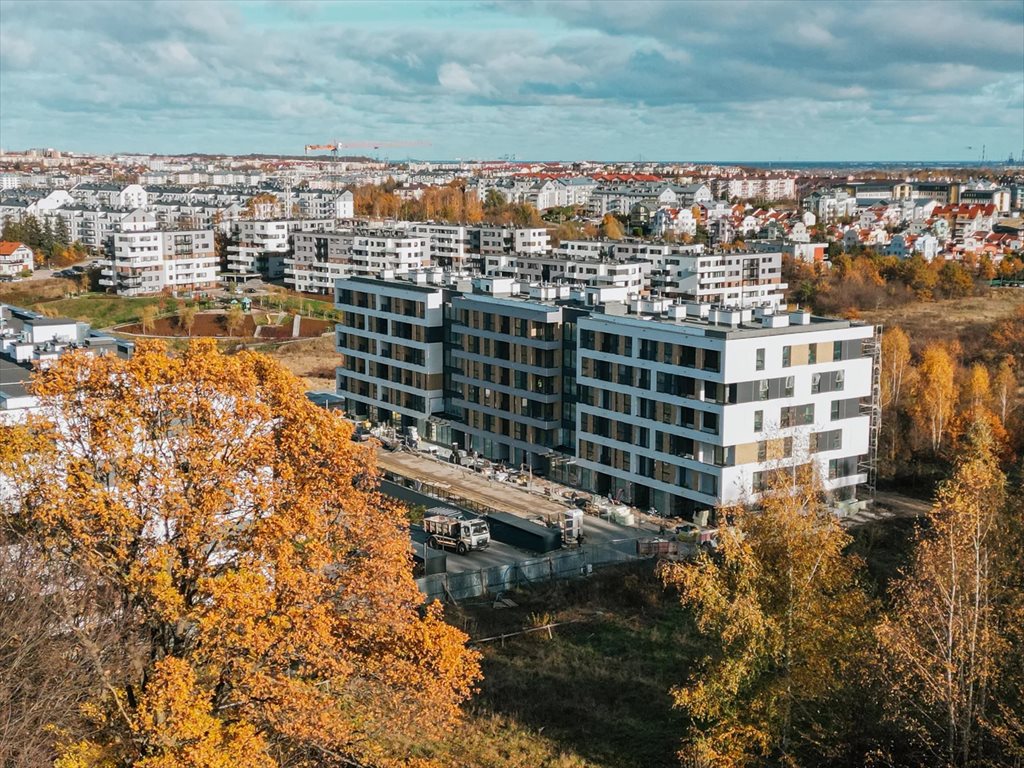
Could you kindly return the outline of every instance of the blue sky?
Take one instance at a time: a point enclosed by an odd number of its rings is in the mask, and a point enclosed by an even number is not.
[[[226,152],[301,153],[302,145],[337,140],[424,140],[430,147],[391,151],[393,157],[474,158],[514,155],[521,159],[827,160],[976,159],[984,143],[990,158],[1020,153],[1024,143],[1024,2],[840,2],[568,2],[205,2],[61,2],[0,0],[0,145],[7,149],[48,146],[77,151]]]

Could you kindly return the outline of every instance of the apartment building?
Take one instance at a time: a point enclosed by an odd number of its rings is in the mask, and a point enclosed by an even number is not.
[[[813,462],[834,498],[848,501],[870,477],[877,431],[877,340],[872,326],[762,308],[730,309],[661,298],[623,300],[615,288],[571,289],[567,286],[524,286],[509,278],[479,278],[447,288],[392,280],[352,278],[339,282],[336,304],[345,314],[338,328],[338,348],[347,361],[338,371],[338,390],[354,414],[404,427],[415,425],[426,439],[472,451],[490,459],[552,471],[571,465],[575,483],[590,491],[613,496],[665,514],[681,514],[757,498],[770,470]]]
[[[486,275],[498,277],[514,277],[528,283],[570,283],[594,286],[616,286],[626,288],[628,293],[640,293],[645,287],[653,264],[649,261],[638,259],[620,259],[605,257],[572,259],[554,255],[519,255],[484,256],[484,271]]]
[[[481,255],[508,253],[538,254],[550,252],[550,237],[546,228],[493,226],[482,225],[470,228],[470,250]]]
[[[387,270],[400,274],[431,266],[430,251],[430,242],[428,238],[401,230],[367,230],[354,232],[352,243],[352,257],[353,271],[360,274],[378,275]]]
[[[657,287],[662,295],[699,302],[743,307],[766,306],[778,307],[784,301],[784,292],[788,285],[782,282],[782,252],[747,253],[719,252],[715,253],[696,253],[664,258],[656,265],[657,273],[652,276],[652,287]]]
[[[768,177],[743,177],[741,178],[727,178],[715,180],[712,185],[716,196],[730,200],[735,199],[745,200],[750,199],[767,201],[786,200],[794,199],[796,195],[796,178]]]
[[[178,295],[211,290],[217,287],[218,262],[214,248],[214,230],[162,230],[136,222],[126,226],[125,230],[113,233],[107,249],[106,258],[101,260],[100,285],[121,296],[138,296],[155,294],[166,290]]]
[[[415,426],[426,439],[435,439],[435,423],[430,418],[444,411],[444,333],[445,293],[443,288],[363,277],[352,277],[336,281],[335,306],[345,314],[336,331],[336,350],[344,356],[344,364],[337,369],[337,392],[345,398],[348,412],[379,422],[388,422],[401,429]]]
[[[296,232],[330,232],[335,228],[334,218],[318,219],[265,219],[241,220],[237,222],[237,241],[227,247],[226,271],[228,276],[240,279],[261,276],[268,279],[284,278],[284,262],[290,251],[290,236]]]
[[[292,235],[291,253],[284,258],[284,283],[296,291],[329,295],[333,295],[336,280],[349,275],[352,270],[352,248],[354,237],[351,232],[297,232]]]
[[[467,262],[471,249],[470,227],[463,225],[452,225],[426,222],[424,223],[413,223],[409,228],[410,234],[427,239],[429,246],[429,257],[434,264],[446,267],[462,268]]]
[[[690,514],[696,510],[756,500],[771,470],[813,462],[827,490],[842,501],[854,498],[857,485],[868,482],[878,413],[872,406],[876,402],[877,343],[873,326],[804,315],[675,306],[659,316],[627,316],[593,313],[579,320],[577,432],[576,458],[580,485],[598,494],[612,494],[641,508],[653,508],[663,514]]]
[[[80,350],[92,354],[115,354],[121,357],[129,357],[134,349],[133,343],[117,339],[92,330],[88,324],[69,318],[47,318],[29,309],[0,304],[0,424],[21,423],[38,405],[38,398],[29,391],[29,385],[34,371],[46,366],[69,350]]]
[[[451,417],[451,442],[488,458],[518,466],[525,463],[537,469],[546,466],[550,453],[572,449],[575,375],[572,352],[578,310],[512,296],[513,280],[482,278],[474,282],[474,292],[452,297],[448,358],[451,371],[446,416]]]

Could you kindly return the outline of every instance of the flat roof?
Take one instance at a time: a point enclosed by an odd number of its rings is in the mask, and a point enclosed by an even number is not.
[[[0,358],[0,392],[9,397],[22,397],[27,395],[27,385],[32,373],[30,368],[5,358]]]
[[[792,324],[780,327],[764,327],[757,323],[749,322],[733,326],[722,323],[716,323],[696,318],[677,319],[657,316],[631,314],[627,315],[619,315],[600,313],[591,313],[587,319],[617,323],[626,323],[638,327],[661,327],[686,331],[700,332],[694,334],[708,337],[734,339],[794,334],[824,330],[836,330],[850,328],[872,328],[870,324],[854,322],[838,318],[828,318],[811,315],[809,324]]]

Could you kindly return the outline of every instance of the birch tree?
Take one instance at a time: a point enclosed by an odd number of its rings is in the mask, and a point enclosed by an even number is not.
[[[808,469],[800,469],[794,485],[792,470],[779,471],[770,481],[760,511],[732,510],[735,526],[721,532],[719,556],[701,556],[695,563],[671,565],[662,572],[666,583],[679,589],[682,603],[693,609],[699,631],[709,640],[710,654],[685,684],[671,690],[677,706],[683,708],[694,721],[693,732],[685,741],[680,757],[701,764],[731,768],[765,762],[784,765],[800,765],[802,753],[827,751],[827,744],[837,738],[836,729],[828,722],[838,690],[847,683],[870,639],[869,602],[859,583],[860,560],[843,552],[851,540],[822,501],[820,485]]]
[[[986,423],[980,420],[972,432],[972,450],[961,458],[951,478],[941,486],[926,527],[919,531],[912,565],[892,591],[892,614],[880,623],[877,634],[885,657],[884,671],[892,694],[892,710],[931,765],[965,767],[979,764],[990,691],[997,676],[998,660],[1004,646],[997,620],[998,583],[995,578],[999,514],[1005,498],[1004,477],[1000,472]]]

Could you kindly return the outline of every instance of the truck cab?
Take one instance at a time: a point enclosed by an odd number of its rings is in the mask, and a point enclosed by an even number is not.
[[[423,528],[429,536],[428,545],[436,549],[442,548],[453,549],[459,554],[465,554],[470,551],[484,549],[489,546],[490,535],[488,523],[482,518],[461,515],[455,511],[447,511],[441,513],[429,514],[423,518]]]

